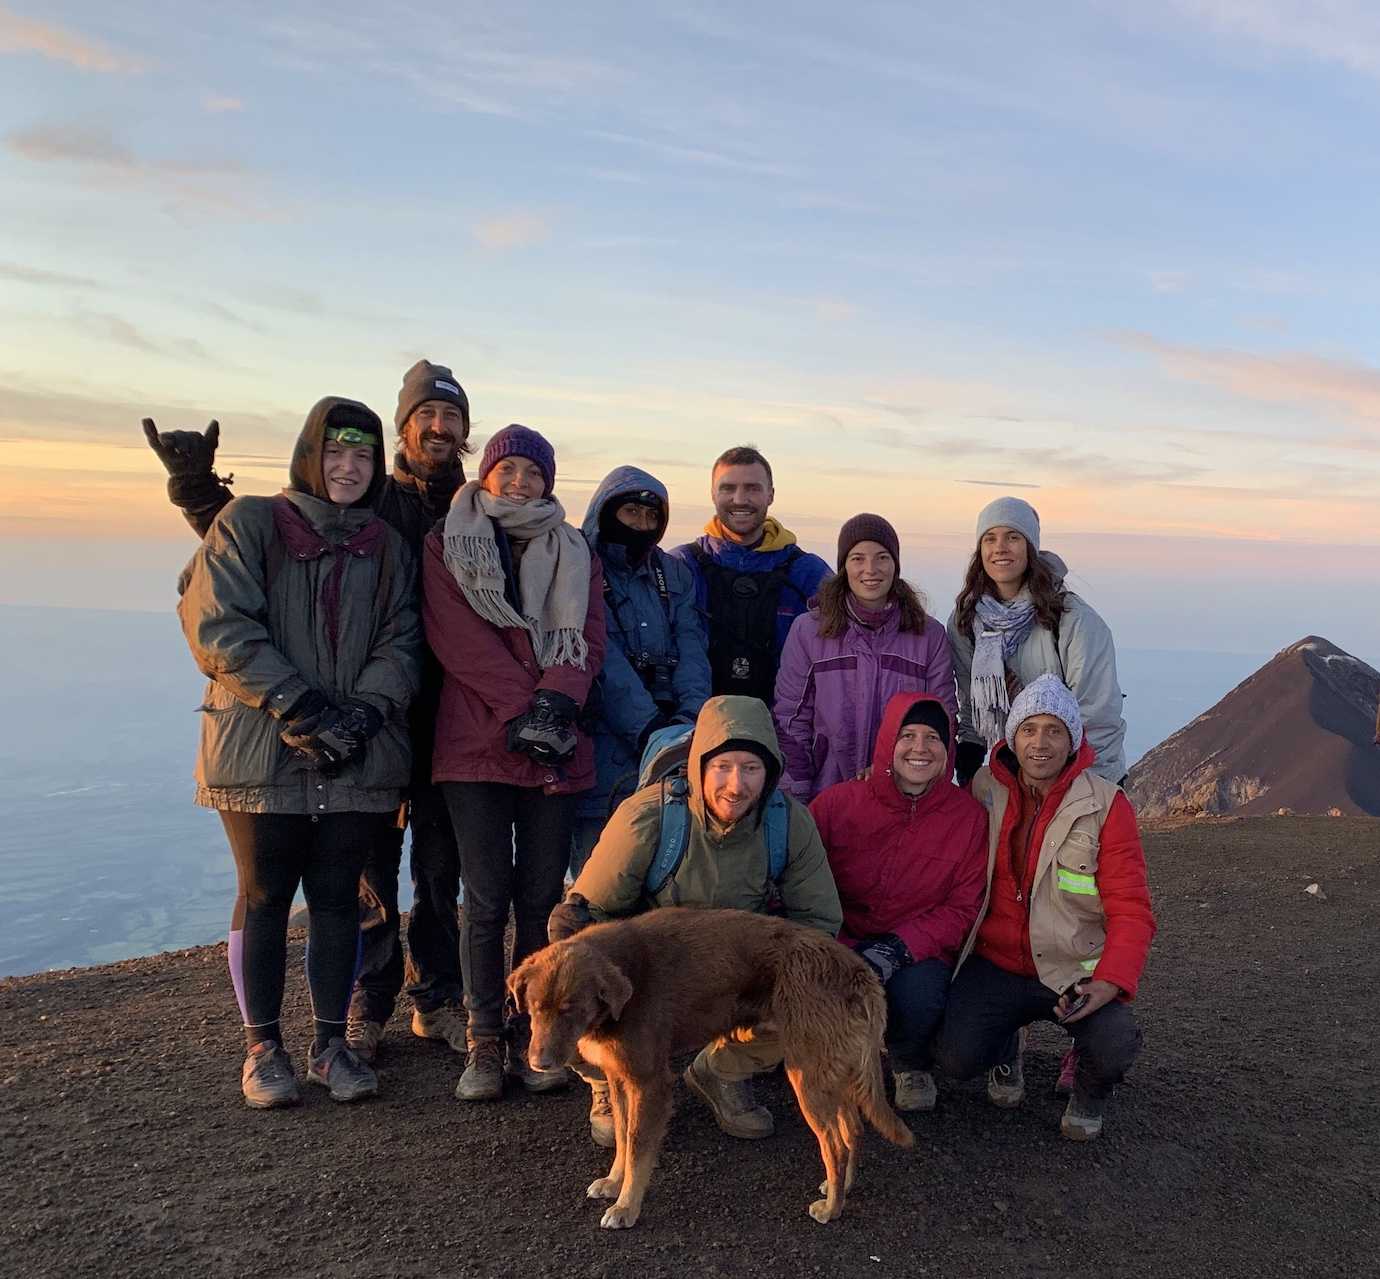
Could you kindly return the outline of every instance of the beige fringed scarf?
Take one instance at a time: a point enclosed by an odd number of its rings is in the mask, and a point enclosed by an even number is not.
[[[521,627],[530,632],[537,663],[544,669],[562,664],[584,669],[589,649],[583,633],[589,601],[590,548],[581,534],[565,522],[564,508],[554,497],[519,503],[489,493],[473,480],[458,489],[445,520],[443,538],[445,562],[470,606],[484,619],[498,627]],[[496,522],[511,540],[526,542],[517,582],[522,615],[514,611],[505,593],[505,579],[493,527]]]

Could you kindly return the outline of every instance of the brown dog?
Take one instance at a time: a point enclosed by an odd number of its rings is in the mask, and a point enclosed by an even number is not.
[[[635,1224],[670,1115],[673,1079],[668,1060],[731,1033],[768,1022],[781,1039],[787,1074],[803,1114],[818,1140],[826,1172],[823,1197],[807,1209],[821,1223],[838,1217],[854,1177],[862,1131],[860,1112],[890,1141],[907,1148],[914,1137],[886,1100],[879,1057],[887,1011],[882,988],[863,961],[828,935],[782,919],[735,910],[665,908],[622,921],[596,925],[530,956],[508,979],[513,999],[531,1017],[530,1063],[543,1070],[582,1058],[601,1067],[608,1079],[617,1150],[609,1174],[588,1186],[589,1198],[617,1198],[603,1215],[601,1226],[622,1229]]]

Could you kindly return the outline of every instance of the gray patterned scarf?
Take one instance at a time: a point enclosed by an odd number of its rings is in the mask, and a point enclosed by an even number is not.
[[[970,687],[975,727],[989,748],[1003,737],[1010,704],[1006,678],[1007,663],[1023,643],[1036,619],[1035,607],[1027,591],[1008,604],[985,594],[977,601],[974,624],[974,649]]]
[[[524,628],[531,634],[536,661],[543,669],[566,664],[583,670],[589,652],[583,631],[589,602],[590,551],[583,535],[566,523],[564,508],[554,497],[519,503],[488,493],[474,480],[457,490],[445,520],[443,533],[444,559],[467,602],[483,618],[495,626]],[[513,609],[505,593],[505,578],[494,530],[496,522],[512,540],[526,543],[517,580],[521,615]]]

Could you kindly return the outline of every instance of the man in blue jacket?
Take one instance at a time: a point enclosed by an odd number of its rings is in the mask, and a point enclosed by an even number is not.
[[[772,468],[763,455],[752,445],[728,449],[715,461],[710,485],[715,514],[698,540],[676,548],[672,554],[690,566],[695,579],[697,604],[707,617],[713,693],[754,696],[772,706],[779,657],[791,627],[831,569],[821,557],[802,551],[794,534],[767,513],[774,499]]]
[[[690,569],[658,548],[670,515],[666,486],[650,474],[630,465],[612,471],[594,491],[581,530],[603,564],[608,643],[603,669],[590,702],[597,774],[596,786],[580,795],[571,872],[577,875],[597,841],[615,802],[636,790],[636,774],[643,745],[654,730],[673,722],[693,723],[710,694],[709,664]]]

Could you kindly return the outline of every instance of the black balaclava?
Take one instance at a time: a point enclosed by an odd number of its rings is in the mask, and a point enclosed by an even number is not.
[[[625,546],[629,562],[634,565],[640,564],[663,537],[668,519],[666,505],[656,493],[650,490],[635,490],[614,495],[604,502],[599,513],[599,538],[606,544]],[[617,519],[617,510],[626,503],[634,503],[653,509],[657,515],[657,527],[651,532],[632,529]]]

